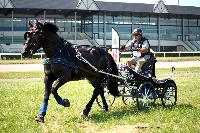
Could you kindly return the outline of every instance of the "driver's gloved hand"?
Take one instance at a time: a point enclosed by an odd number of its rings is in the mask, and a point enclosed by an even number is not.
[[[140,48],[136,48],[136,51],[140,51]]]

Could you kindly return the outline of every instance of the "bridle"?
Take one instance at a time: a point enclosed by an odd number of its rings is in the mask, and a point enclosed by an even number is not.
[[[25,33],[24,38],[25,39],[27,40],[27,34],[30,34],[31,35],[30,39],[35,39],[29,42],[31,43],[29,43],[25,42],[24,44],[28,45],[28,47],[27,51],[29,52],[30,56],[34,54],[36,52],[46,51],[54,49],[54,50],[56,49],[57,53],[56,51],[52,57],[56,57],[58,54],[62,52],[63,47],[61,48],[60,48],[57,46],[45,47],[47,48],[43,47],[41,48],[43,49],[38,49],[33,46],[37,45],[39,46],[41,42],[38,42],[38,41],[42,40],[44,41],[45,39],[45,35],[43,33],[45,32],[42,30],[37,30],[35,31],[30,31]],[[46,42],[42,42],[44,45]]]
[[[32,55],[36,52],[38,52],[37,48],[35,48],[36,46],[34,45],[39,45],[36,38],[43,35],[42,34],[40,31],[29,31],[24,34],[24,39],[27,41],[23,44],[28,46],[27,47],[27,48],[25,52],[31,53],[29,54]],[[32,39],[30,40],[28,41],[28,39]],[[28,37],[29,36],[31,37]],[[30,44],[29,42],[30,41]]]

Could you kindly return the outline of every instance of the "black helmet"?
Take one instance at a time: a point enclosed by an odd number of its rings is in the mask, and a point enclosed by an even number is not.
[[[138,28],[134,29],[132,34],[135,35],[139,34],[142,35],[142,29]]]

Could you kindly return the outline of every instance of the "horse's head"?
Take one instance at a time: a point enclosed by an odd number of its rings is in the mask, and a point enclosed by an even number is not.
[[[23,49],[21,53],[24,57],[27,57],[31,55],[36,52],[39,48],[43,48],[44,51],[46,56],[49,57],[53,56],[54,55],[58,52],[59,48],[61,48],[63,45],[63,39],[61,39],[57,33],[58,29],[59,28],[55,25],[51,23],[45,23],[43,24],[37,21],[36,23],[30,23],[30,28],[31,30],[25,33],[24,37],[25,41]]]
[[[27,31],[24,35],[25,42],[24,45],[23,50],[21,52],[22,56],[25,57],[31,56],[33,54],[40,48],[41,48],[41,44],[40,41],[42,34],[42,30],[43,24],[37,21],[36,23],[33,23],[35,24],[29,22],[30,27],[30,31]]]

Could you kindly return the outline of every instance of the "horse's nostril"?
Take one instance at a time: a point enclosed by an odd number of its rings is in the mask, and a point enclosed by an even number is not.
[[[27,55],[27,52],[23,51],[21,51],[21,55],[24,57],[28,56]]]

